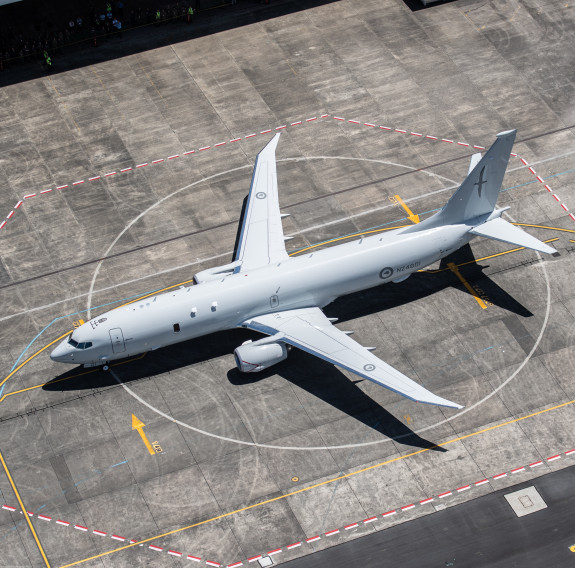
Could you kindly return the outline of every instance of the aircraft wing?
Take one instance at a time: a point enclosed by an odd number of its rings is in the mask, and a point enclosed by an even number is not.
[[[246,321],[241,326],[270,335],[276,335],[278,340],[294,346],[398,393],[414,401],[460,409],[462,406],[435,395],[374,355],[332,324],[318,307],[291,310],[259,316]]]
[[[275,151],[280,136],[278,132],[257,156],[253,172],[251,185],[236,254],[234,260],[242,262],[240,271],[259,267],[288,258],[284,242],[284,237],[279,206]]]

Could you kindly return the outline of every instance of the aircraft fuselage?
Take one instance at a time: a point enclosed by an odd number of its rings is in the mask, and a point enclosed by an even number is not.
[[[65,340],[50,354],[53,360],[75,364],[98,365],[219,331],[239,327],[243,322],[259,315],[313,306],[323,307],[341,296],[400,279],[437,261],[470,241],[469,226],[464,224],[439,227],[402,235],[402,229],[393,230],[332,247],[307,253],[249,271],[225,275],[220,278],[148,298],[114,309],[92,319],[75,330],[72,335],[73,343]]]

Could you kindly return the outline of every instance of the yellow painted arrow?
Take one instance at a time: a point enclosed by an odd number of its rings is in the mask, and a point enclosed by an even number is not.
[[[394,196],[396,200],[404,209],[407,212],[409,220],[416,224],[420,222],[419,215],[416,215],[412,213],[412,212],[402,199],[398,196],[400,195],[396,195]]]
[[[148,450],[151,455],[155,455],[155,451],[144,433],[143,428],[146,425],[132,413],[132,430],[137,430],[145,444]]]
[[[477,292],[467,281],[462,275],[457,266],[451,262],[447,264],[448,267],[457,277],[468,291],[475,299],[482,308],[482,309],[486,309],[488,307],[485,303],[482,298],[480,298]]]

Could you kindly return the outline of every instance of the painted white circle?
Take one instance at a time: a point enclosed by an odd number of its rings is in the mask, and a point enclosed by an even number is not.
[[[274,449],[301,451],[311,451],[345,449],[381,444],[395,440],[400,440],[402,436],[373,441],[339,445],[306,447],[294,446],[284,446],[245,441],[227,437],[203,430],[181,421],[163,412],[143,399],[122,382],[111,368],[110,372],[118,384],[135,399],[155,413],[185,428],[207,436],[226,441],[243,445]],[[541,329],[533,347],[519,366],[509,377],[490,393],[475,403],[450,417],[413,432],[418,435],[449,422],[473,410],[491,398],[514,379],[518,375],[534,354],[541,341],[549,320],[551,305],[551,291],[549,278],[545,264],[542,260],[540,254],[536,252],[544,278],[547,290],[546,310]],[[254,167],[250,164],[220,172],[196,181],[183,187],[160,199],[130,221],[110,245],[96,266],[89,289],[87,305],[87,316],[90,320],[92,297],[96,280],[102,264],[120,239],[131,227],[147,214],[167,200],[188,189],[202,183],[230,173]],[[341,160],[364,161],[394,166],[424,173],[455,184],[453,180],[426,170],[382,160],[373,159],[331,156],[311,156],[306,157],[278,159],[277,162],[295,162],[313,160]],[[412,433],[403,435],[407,438]],[[433,192],[438,193],[446,189]]]

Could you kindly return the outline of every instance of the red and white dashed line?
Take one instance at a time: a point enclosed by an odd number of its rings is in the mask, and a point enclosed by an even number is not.
[[[412,503],[387,512],[373,516],[363,520],[346,525],[340,529],[335,529],[325,532],[323,537],[318,535],[308,538],[304,541],[294,543],[267,553],[268,554],[258,554],[247,559],[248,564],[273,553],[277,553],[282,550],[288,551],[306,544],[315,542],[323,538],[337,534],[342,530],[346,531],[355,529],[361,526],[387,518],[397,514],[411,510],[417,507],[416,503]],[[486,478],[460,487],[454,490],[444,492],[437,495],[438,498],[446,498],[461,492],[467,491],[507,476],[507,472],[503,472],[490,478]],[[510,473],[520,474],[546,462],[554,461],[564,456],[568,456],[575,455],[575,449],[571,449],[561,454],[557,454],[536,462],[510,470]],[[417,505],[422,506],[428,504],[434,501],[435,497],[429,497],[419,501]],[[227,564],[228,568],[240,565],[236,563],[234,564]]]
[[[359,526],[357,522],[344,526],[344,530],[350,530]]]
[[[485,146],[473,145],[466,142],[458,142],[448,139],[412,131],[380,125],[379,129],[395,133],[406,134],[431,140],[467,147],[473,147],[474,149],[485,150]],[[575,215],[569,212],[569,208],[554,194],[552,190],[527,162],[527,161],[513,152],[511,155],[519,158],[522,162],[536,178],[555,199],[572,220],[575,221]],[[148,166],[162,163],[183,156],[187,156],[197,153],[194,149],[181,154],[177,154],[137,165],[120,169],[118,173],[125,173]],[[37,193],[33,193],[24,196],[13,209],[0,224],[0,229],[6,228],[7,223],[13,216],[15,210],[19,208],[23,201],[37,195]],[[377,128],[376,124],[371,122],[362,122],[352,119],[347,120],[337,116],[331,116],[334,120],[372,128]],[[266,134],[302,124],[305,121],[302,120],[260,131],[260,135]],[[87,181],[91,182],[117,175],[117,170],[104,174],[90,177]],[[258,133],[253,133],[242,137],[231,139],[230,143],[238,142],[256,137]],[[223,141],[213,145],[199,148],[198,152],[206,151],[212,148],[224,146],[227,142]],[[317,116],[304,119],[307,124],[318,120]],[[73,186],[84,184],[86,180],[79,180],[71,184]],[[64,189],[70,186],[66,184],[56,187],[56,189]],[[40,191],[40,194],[51,193],[52,189]],[[330,114],[322,114],[319,118],[328,118]]]
[[[436,498],[443,499],[504,478],[510,474],[517,475],[534,469],[546,463],[551,463],[564,457],[575,456],[575,448],[564,452],[553,455],[526,465],[511,469],[507,472],[502,472],[491,477],[482,479],[436,495],[386,512],[381,514],[372,516],[363,520],[350,523],[340,528],[335,528],[325,532],[321,535],[316,535],[283,547],[279,547],[263,553],[248,558],[246,562],[251,563],[266,556],[271,556],[303,546],[337,534],[343,531],[349,531],[423,506],[433,502]],[[138,544],[138,540],[128,538],[96,529],[91,530],[87,527],[59,519],[55,520],[51,516],[26,511],[30,517],[36,516],[40,520],[56,524],[65,528],[69,527],[82,532],[89,533],[121,542],[128,542],[132,545]],[[185,558],[200,563],[202,558],[197,556],[159,546],[151,543],[147,548],[156,552],[165,552],[169,555],[180,558]],[[0,509],[13,513],[18,513],[18,508],[4,503]],[[204,560],[204,564],[218,568],[223,565],[212,560]],[[241,560],[227,565],[227,568],[236,568],[244,564]],[[24,514],[20,510],[18,514]]]

